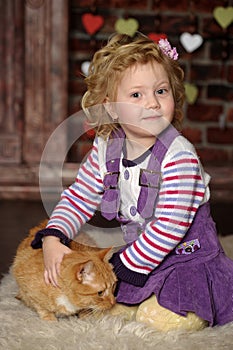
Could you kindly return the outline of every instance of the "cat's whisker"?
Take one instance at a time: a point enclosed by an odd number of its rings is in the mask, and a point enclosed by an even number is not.
[[[91,315],[94,316],[98,315],[98,314],[102,311],[97,308],[93,308],[91,311]]]

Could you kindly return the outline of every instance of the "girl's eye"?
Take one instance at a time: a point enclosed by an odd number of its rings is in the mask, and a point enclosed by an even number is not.
[[[142,95],[140,93],[136,92],[131,95],[133,98],[138,98]]]
[[[157,94],[161,95],[166,93],[167,91],[168,90],[163,88],[158,90],[157,89],[156,94]]]

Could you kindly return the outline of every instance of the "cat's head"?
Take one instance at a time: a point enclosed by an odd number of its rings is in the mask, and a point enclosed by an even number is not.
[[[65,265],[61,271],[61,277],[68,290],[67,291],[81,308],[88,308],[96,310],[106,310],[111,308],[115,303],[114,293],[117,279],[113,271],[112,266],[108,261],[111,256],[111,247],[97,251],[86,252],[73,252],[64,257]]]

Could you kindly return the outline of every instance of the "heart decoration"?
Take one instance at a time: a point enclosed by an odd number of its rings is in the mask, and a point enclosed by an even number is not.
[[[182,44],[186,51],[190,53],[194,51],[202,45],[203,41],[203,39],[201,35],[197,34],[191,34],[187,32],[185,32],[181,34],[180,39],[181,44]]]
[[[92,35],[96,33],[103,25],[104,23],[104,19],[102,16],[98,15],[94,15],[90,13],[87,13],[82,15],[82,22],[85,29],[88,34]]]
[[[118,33],[122,34],[126,34],[130,36],[133,36],[136,32],[139,26],[139,24],[137,20],[133,18],[128,18],[130,19],[118,19],[115,24],[115,29]]]
[[[83,72],[86,77],[88,75],[89,65],[90,67],[90,62],[89,61],[85,61],[81,64],[81,68],[82,74]]]
[[[198,96],[198,89],[194,84],[186,83],[184,84],[185,88],[185,93],[187,100],[187,101],[189,104],[193,104],[195,103]]]
[[[157,43],[159,43],[157,42],[161,39],[167,39],[167,35],[163,33],[152,33],[154,32],[150,33],[149,32],[148,36],[151,40]]]
[[[215,8],[213,12],[213,15],[218,24],[224,29],[226,29],[233,21],[233,7],[231,6],[225,8],[220,6],[219,6]]]

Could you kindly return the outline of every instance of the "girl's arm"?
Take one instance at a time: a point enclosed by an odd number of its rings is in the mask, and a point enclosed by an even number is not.
[[[47,284],[52,283],[56,288],[58,285],[58,276],[60,273],[60,265],[65,254],[69,254],[71,251],[67,246],[70,240],[78,233],[80,226],[90,219],[93,215],[97,207],[101,200],[101,193],[103,190],[102,182],[99,171],[97,145],[97,139],[90,153],[86,160],[80,167],[75,183],[66,190],[63,193],[60,201],[53,212],[46,229],[37,232],[35,238],[31,244],[33,248],[38,248],[42,247],[42,238],[43,240],[43,254],[45,270],[44,273],[44,279]]]
[[[35,239],[32,243],[33,248],[37,248],[41,247],[41,239],[46,236],[54,236],[59,238],[61,242],[68,245],[70,239],[73,239],[78,232],[81,226],[87,222],[94,214],[98,205],[101,201],[103,189],[103,185],[99,169],[98,154],[98,139],[96,139],[93,144],[92,150],[85,161],[80,167],[75,181],[71,186],[62,193],[60,201],[55,208],[45,229],[38,232]]]
[[[155,219],[148,223],[145,230],[133,244],[119,255],[114,256],[112,262],[114,265],[117,276],[121,279],[136,285],[143,285],[147,279],[148,274],[156,268],[164,259],[178,244],[182,240],[193,221],[196,212],[204,197],[205,191],[205,185],[201,175],[199,163],[196,155],[187,151],[182,151],[171,158],[164,166],[162,170],[162,181],[157,204],[155,211]]]
[[[77,234],[81,226],[89,220],[94,214],[100,202],[102,197],[100,194],[103,190],[103,185],[99,170],[97,145],[97,138],[94,143],[91,151],[85,162],[81,165],[77,175],[76,180],[68,189],[63,192],[61,200],[56,207],[48,223],[47,228],[54,228],[58,229],[71,239]]]

